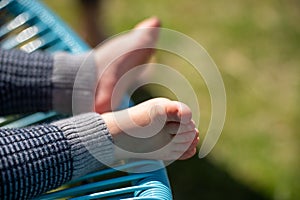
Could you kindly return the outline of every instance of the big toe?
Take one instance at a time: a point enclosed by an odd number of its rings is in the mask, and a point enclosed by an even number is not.
[[[187,124],[191,122],[192,118],[192,113],[190,109],[186,104],[176,101],[172,101],[166,106],[166,110],[167,116],[168,121],[172,121],[179,122],[183,124]]]
[[[160,20],[156,17],[153,17],[146,19],[136,25],[135,28],[149,28],[160,27]]]
[[[160,23],[159,19],[156,17],[152,17],[143,21],[136,25],[133,32],[135,33],[133,34],[136,41],[139,41],[139,45],[142,45],[144,48],[147,47],[149,48],[154,47],[155,44],[158,39],[159,35],[159,31]]]
[[[177,122],[185,124],[191,123],[192,119],[192,113],[190,108],[185,104],[181,102],[176,101],[172,101],[166,98],[156,98],[151,100],[150,99],[151,105],[157,106],[154,108],[157,108],[155,113],[159,113],[165,115],[166,115],[168,123],[169,122]]]

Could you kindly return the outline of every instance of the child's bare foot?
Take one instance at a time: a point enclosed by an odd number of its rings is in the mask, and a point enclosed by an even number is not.
[[[99,77],[95,101],[95,111],[99,113],[107,112],[115,109],[126,91],[125,91],[130,83],[125,84],[123,91],[117,91],[118,95],[114,97],[113,107],[112,104],[112,96],[113,90],[117,82],[121,77],[123,75],[131,69],[137,66],[147,63],[153,52],[153,49],[149,48],[154,46],[158,38],[158,29],[155,29],[160,26],[160,21],[154,17],[143,21],[136,26],[135,29],[124,35],[119,36],[106,43],[95,50],[95,59],[98,71]]]
[[[113,137],[116,147],[115,156],[120,159],[129,158],[139,158],[150,159],[167,160],[186,159],[192,157],[196,152],[196,146],[199,140],[198,132],[192,119],[192,114],[190,109],[184,104],[176,101],[172,101],[164,98],[155,98],[128,109],[116,112],[102,114],[102,116],[107,125],[109,130]]]

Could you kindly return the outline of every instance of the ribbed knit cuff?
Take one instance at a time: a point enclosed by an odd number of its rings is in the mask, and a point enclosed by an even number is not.
[[[73,113],[76,114],[88,112],[93,111],[94,99],[97,79],[96,72],[96,67],[93,53],[89,52],[84,54],[78,55],[74,55],[63,52],[58,53],[54,54],[54,62],[52,79],[53,87],[53,109],[59,112],[69,114]],[[75,110],[75,113],[71,112]]]
[[[88,113],[55,122],[53,124],[61,129],[65,135],[71,146],[71,152],[73,160],[73,167],[74,169],[72,178],[76,178],[103,166],[105,164],[110,164],[113,160],[114,151],[112,137],[108,130],[104,121],[100,115],[96,113]]]

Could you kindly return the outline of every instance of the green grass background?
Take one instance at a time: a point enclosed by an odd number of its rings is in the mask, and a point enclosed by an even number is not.
[[[214,166],[221,169],[233,179],[265,197],[270,199],[283,200],[287,199],[296,200],[300,199],[300,104],[300,14],[300,2],[296,0],[265,0],[261,1],[245,0],[180,0],[174,1],[153,0],[149,1],[141,0],[106,0],[103,4],[101,15],[105,23],[98,25],[104,29],[107,36],[113,35],[132,28],[139,21],[147,17],[155,15],[162,20],[162,26],[179,31],[191,37],[205,47],[218,66],[224,80],[227,94],[227,114],[226,123],[222,134],[216,146],[206,160]],[[202,120],[199,128],[203,139],[210,117],[210,104],[209,95],[203,81],[192,73],[187,63],[173,56],[159,51],[155,62],[163,63],[182,71],[192,83],[201,104],[201,114]],[[71,0],[45,0],[45,2],[79,33],[83,33],[80,10],[77,1]],[[197,174],[202,172],[193,166],[204,161],[194,158],[192,162],[180,162],[180,170],[189,169]],[[173,96],[169,93],[156,87],[147,87],[152,96]],[[190,187],[196,187],[205,181],[195,176],[187,181]],[[171,183],[175,188],[188,187],[177,181]],[[193,199],[194,194],[180,194],[188,199]],[[209,192],[214,193],[220,192],[217,188]],[[216,177],[216,181],[222,182],[222,178]]]

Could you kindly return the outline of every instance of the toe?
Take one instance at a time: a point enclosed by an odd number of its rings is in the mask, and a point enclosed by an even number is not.
[[[175,135],[172,141],[172,142],[177,143],[185,143],[190,142],[190,143],[194,140],[197,135],[198,134],[194,131],[189,131],[191,132],[187,132]]]
[[[156,17],[153,17],[146,19],[136,25],[135,28],[142,28],[155,27],[159,27],[160,25],[160,20]]]
[[[180,134],[188,132],[195,131],[195,124],[192,122],[191,122],[187,124],[183,124],[176,122],[167,122],[167,123],[164,130],[168,133],[171,134]]]
[[[189,107],[183,103],[175,101],[172,101],[172,103],[169,103],[166,108],[167,118],[168,116],[168,121],[174,121],[179,122],[185,124],[190,123],[190,122],[192,118],[192,113]]]
[[[195,149],[197,148],[194,148],[186,152],[181,156],[180,156],[179,160],[185,160],[190,158],[194,156],[195,155],[197,150]]]

